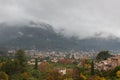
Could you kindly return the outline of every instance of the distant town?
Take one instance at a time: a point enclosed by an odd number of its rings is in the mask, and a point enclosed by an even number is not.
[[[43,71],[45,72],[49,70],[49,68],[53,70],[53,71],[58,72],[61,76],[62,77],[64,76],[64,79],[62,78],[62,80],[88,80],[92,80],[89,78],[97,78],[99,78],[95,80],[111,80],[110,77],[111,79],[110,75],[109,78],[107,74],[107,76],[104,74],[111,73],[108,71],[111,71],[115,69],[120,66],[120,55],[119,53],[113,54],[111,54],[107,51],[96,52],[93,50],[88,52],[86,51],[81,51],[77,52],[73,51],[68,52],[54,51],[49,52],[47,51],[31,50],[25,50],[24,52],[27,58],[27,64],[33,68],[34,68],[35,65],[37,65],[36,69],[40,71],[40,72]],[[7,55],[9,58],[14,60],[14,58],[16,55],[16,50],[9,50],[7,54]],[[118,77],[117,73],[120,69],[120,67],[115,73],[115,75],[113,75],[113,78],[117,78],[114,80],[119,80],[119,75]],[[41,76],[38,78],[35,79],[40,79],[40,78],[44,79],[43,76],[47,76],[47,72],[46,75]],[[92,73],[92,66],[91,62],[93,62],[93,74]],[[67,77],[65,77],[65,75],[69,75],[67,74],[72,74]],[[79,72],[80,76],[76,76],[74,75],[78,75]],[[100,74],[99,74],[100,72],[105,72]],[[53,68],[50,68],[51,66],[51,64]],[[90,75],[92,75],[94,76],[90,77]],[[46,80],[50,80],[52,79],[48,79]],[[89,77],[85,76],[88,75]],[[78,70],[78,72],[75,71]],[[97,70],[98,72],[98,73],[96,72]],[[36,62],[37,59],[37,64]],[[73,74],[74,76],[72,76]],[[53,80],[55,80],[54,78]],[[100,56],[101,55],[103,56]]]

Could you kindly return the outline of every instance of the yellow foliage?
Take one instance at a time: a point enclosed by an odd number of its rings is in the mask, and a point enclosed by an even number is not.
[[[0,80],[8,80],[8,75],[4,72],[0,72]]]
[[[67,79],[63,79],[66,80],[74,80],[71,78],[65,78]]]
[[[120,78],[120,70],[116,72],[116,76]]]
[[[93,76],[92,76],[87,80],[101,80],[99,76],[95,75]]]
[[[80,74],[80,80],[86,80],[86,77],[82,74]]]
[[[31,77],[31,75],[29,73],[25,72],[21,74],[21,75],[23,79],[27,79]]]
[[[99,77],[98,75],[93,75],[95,76],[91,76],[89,80],[107,80],[103,77]]]
[[[100,80],[107,80],[103,77],[101,77]]]
[[[0,63],[0,69],[3,65],[3,63]]]
[[[88,68],[90,67],[90,64],[85,64],[85,67]]]
[[[59,72],[52,70],[49,72],[48,73],[48,77],[47,75],[46,80],[63,80],[63,77]]]

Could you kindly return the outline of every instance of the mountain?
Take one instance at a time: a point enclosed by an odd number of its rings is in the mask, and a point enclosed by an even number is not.
[[[75,42],[67,38],[66,38],[60,34],[56,33],[52,27],[53,26],[49,26],[51,25],[45,23],[41,23],[29,22],[28,24],[20,25],[21,24],[17,25],[14,25],[10,26],[6,24],[2,24],[0,27],[0,45],[5,47],[7,48],[14,49],[18,48],[27,49],[31,49],[35,48],[33,49],[46,50],[69,50],[73,48],[74,48],[75,45],[77,45]]]
[[[56,33],[52,26],[48,24],[40,22],[28,21],[30,22],[22,23],[15,23],[9,24],[11,23],[1,23],[0,26],[0,47],[3,47],[11,49],[36,49],[48,51],[55,50],[65,51],[74,50],[119,50],[120,46],[120,40],[117,38],[112,39],[96,38],[92,38],[84,39],[80,40],[74,37],[69,38],[65,37],[61,34],[60,33]]]

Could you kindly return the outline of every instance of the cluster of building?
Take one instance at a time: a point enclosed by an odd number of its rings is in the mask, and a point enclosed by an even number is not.
[[[97,56],[97,52],[93,51],[85,52],[87,51],[80,51],[76,52],[76,51],[67,52],[53,51],[49,52],[34,50],[25,50],[25,54],[30,57],[31,57],[31,60],[28,61],[28,64],[33,65],[35,64],[35,58],[39,58],[40,60],[44,61],[48,60],[55,63],[67,63],[67,64],[71,63],[75,60],[86,59],[91,59],[96,57]],[[95,68],[101,71],[102,70],[106,70],[104,71],[108,70],[113,69],[117,66],[120,66],[120,55],[116,54],[116,55],[111,56],[113,57],[108,58],[105,60],[99,62],[95,62]],[[15,54],[15,50],[11,50],[7,52],[10,53],[7,55],[11,56],[10,55],[14,56]],[[38,61],[38,64],[42,63],[40,62],[42,61]],[[63,68],[62,67],[60,71],[62,72]],[[65,68],[64,71],[65,73]]]
[[[89,52],[85,51],[73,51],[67,52],[63,51],[65,52],[58,51],[54,51],[48,52],[44,51],[32,50],[25,50],[25,54],[30,57],[33,58],[38,58],[46,60],[47,59],[48,61],[48,59],[52,61],[50,62],[58,62],[59,59],[63,59],[66,58],[78,60],[79,59],[84,58],[88,59],[89,58],[90,59],[94,57],[96,57],[97,53],[98,52],[92,51],[87,51]],[[15,50],[9,50],[8,52],[9,54],[7,55],[11,56],[14,56],[15,54]]]
[[[112,69],[113,69],[117,66],[120,66],[120,55],[116,54],[118,55],[113,55],[112,57],[108,58],[105,60],[101,61],[97,63],[95,63],[95,68],[101,71],[104,70],[102,71],[106,71]]]
[[[54,51],[48,52],[44,51],[32,50],[25,50],[26,55],[33,57],[37,57],[42,58],[47,57],[54,58],[52,57],[57,58],[66,58],[64,57],[69,58],[79,59],[84,57],[87,58],[95,57],[96,56],[96,52],[94,51],[87,51],[89,52],[85,51],[72,51],[68,52],[62,51],[64,52],[58,51]]]
[[[89,59],[94,58],[92,57],[96,57],[96,52],[92,51],[86,52],[88,51],[80,51],[76,52],[78,51],[63,52],[59,51],[60,52],[56,51],[53,51],[49,52],[34,50],[25,50],[25,54],[29,57],[31,58],[28,62],[29,65],[35,65],[35,58],[38,58],[38,65],[40,65],[47,64],[47,60],[48,60],[54,63],[70,64],[74,63],[73,62],[78,60],[78,64],[79,62],[79,60],[84,58]],[[73,72],[73,70],[72,69],[68,69],[64,67],[59,67],[54,69],[56,70],[54,71],[58,71],[60,74],[64,75],[68,72],[72,74]],[[13,55],[11,56],[15,55],[15,50],[10,50],[9,53],[9,55]]]

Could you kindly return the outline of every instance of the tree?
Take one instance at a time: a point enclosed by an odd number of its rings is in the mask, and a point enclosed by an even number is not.
[[[31,70],[31,75],[35,78],[40,79],[38,80],[42,80],[44,76],[41,74],[43,73],[38,70],[34,69]]]
[[[110,73],[110,77],[115,77],[118,70],[119,72],[120,70],[120,66],[118,66],[114,68]]]
[[[41,74],[40,73],[41,79],[39,80],[44,80],[47,76],[48,78],[47,74],[54,69],[51,69],[54,67],[50,66],[52,65],[47,62],[41,62],[38,66],[38,70],[39,70]],[[50,79],[49,78],[49,80],[50,80]]]
[[[15,59],[15,60],[19,62],[19,66],[20,66],[22,72],[24,72],[26,68],[27,62],[25,52],[22,50],[18,50],[17,52],[16,50]]]
[[[10,75],[16,74],[20,73],[20,69],[19,62],[17,61],[8,61],[2,65],[1,70],[5,72]]]
[[[110,55],[109,51],[102,51],[100,52],[99,52],[96,58],[97,61],[105,60],[110,57],[112,56]]]
[[[38,60],[39,59],[35,58],[35,69],[38,69]]]
[[[39,71],[48,72],[50,69],[51,71],[51,65],[47,62],[41,62],[41,65],[40,63],[38,67]]]
[[[8,75],[4,72],[0,72],[0,80],[8,80]]]
[[[95,75],[94,68],[94,61],[92,59],[91,66],[91,75]]]
[[[21,74],[21,77],[24,79],[22,80],[27,80],[31,77],[30,73],[26,72],[25,72]]]
[[[100,80],[100,76],[96,75],[92,76],[87,80]]]
[[[57,71],[53,70],[49,71],[47,75],[46,80],[64,80],[62,75]]]

